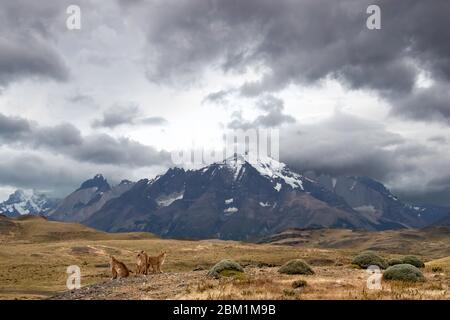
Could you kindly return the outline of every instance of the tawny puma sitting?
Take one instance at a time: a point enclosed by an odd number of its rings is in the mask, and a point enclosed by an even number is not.
[[[157,256],[152,257],[150,256],[148,257],[147,262],[147,268],[148,270],[151,266],[153,272],[161,273],[163,272],[161,268],[165,260],[166,256],[166,252],[164,250],[162,253]]]
[[[136,275],[138,274],[142,274],[147,275],[148,273],[148,268],[147,264],[148,258],[148,256],[143,250],[138,253],[136,263]]]
[[[112,279],[116,279],[117,277],[121,278],[125,278],[129,276],[130,272],[131,272],[124,263],[119,261],[112,256],[110,256],[110,266],[112,274]]]

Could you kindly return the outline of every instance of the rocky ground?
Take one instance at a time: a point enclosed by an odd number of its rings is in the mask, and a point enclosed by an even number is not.
[[[307,276],[301,275],[286,275],[278,273],[278,267],[245,267],[245,273],[237,276],[215,279],[208,277],[206,271],[174,272],[144,276],[132,276],[126,279],[111,280],[55,295],[49,299],[58,300],[120,300],[179,299],[219,299],[223,300],[234,299],[397,299],[450,299],[449,280],[447,273],[435,273],[425,270],[426,282],[422,283],[412,283],[382,281],[382,290],[371,290],[367,288],[367,280],[368,276],[367,271],[348,266],[327,266],[314,268],[316,274]],[[306,280],[307,286],[300,288],[293,288],[292,283],[297,280]]]
[[[78,290],[68,291],[54,296],[49,299],[53,300],[101,300],[105,299],[109,300],[148,299],[170,299],[180,295],[185,294],[188,288],[203,280],[206,276],[206,270],[193,272],[173,273],[152,274],[145,276],[132,276],[122,279],[109,280],[96,284],[85,286]]]

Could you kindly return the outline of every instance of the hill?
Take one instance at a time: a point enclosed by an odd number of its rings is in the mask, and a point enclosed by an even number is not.
[[[422,229],[408,229],[377,231],[350,230],[348,229],[299,229],[293,228],[260,240],[259,243],[264,243],[280,245],[288,245],[300,247],[336,249],[371,250],[402,254],[410,252],[426,252],[427,256],[434,257],[450,256],[450,227],[434,227]]]
[[[288,242],[282,243],[283,239],[293,239],[284,233],[270,239],[270,243],[252,243],[217,240],[174,240],[157,238],[150,234],[136,233],[125,234],[100,232],[78,224],[49,221],[40,217],[23,216],[17,220],[0,216],[0,235],[5,236],[0,246],[0,299],[39,299],[53,297],[59,299],[226,299],[234,298],[253,299],[390,299],[449,299],[448,283],[450,274],[448,229],[402,230],[366,233],[358,231],[332,229],[310,230],[290,230],[289,232],[302,233],[303,242]],[[381,292],[366,292],[365,287],[367,276],[366,270],[355,269],[351,264],[352,258],[362,250],[375,248],[387,259],[396,258],[401,255],[412,254],[419,256],[426,262],[425,275],[428,281],[411,287],[386,285]],[[127,264],[129,268],[134,269],[136,253],[142,249],[152,256],[163,250],[167,251],[166,262],[163,267],[165,273],[143,277],[132,276],[126,280],[112,281],[108,265],[110,254]],[[307,277],[308,287],[303,291],[294,291],[290,284],[300,277],[280,275],[276,269],[289,260],[298,258],[306,260],[316,271],[316,275]],[[247,270],[244,277],[217,280],[206,278],[206,270],[224,257],[238,261]],[[66,292],[67,268],[70,264],[80,266],[82,276],[81,283],[83,287],[80,291]],[[436,274],[432,267],[440,267]]]
[[[97,240],[120,239],[126,240],[139,239],[148,239],[156,236],[148,233],[125,233],[111,234],[93,229],[77,223],[68,223],[64,222],[50,221],[46,218],[41,216],[23,215],[14,219],[4,216],[0,216],[0,240],[2,243],[9,242],[20,242],[37,243],[57,241],[82,240]]]

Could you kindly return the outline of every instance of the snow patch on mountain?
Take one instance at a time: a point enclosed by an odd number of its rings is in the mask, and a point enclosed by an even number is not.
[[[231,207],[226,209],[225,208],[224,213],[231,214],[235,213],[239,210],[235,207]]]
[[[184,195],[184,190],[180,192],[175,192],[168,195],[163,195],[155,199],[159,206],[162,207],[166,207],[172,204],[174,201],[182,199]]]
[[[29,190],[17,190],[12,194],[10,195],[8,199],[0,204],[0,213],[11,217],[28,214],[33,215],[41,214],[45,215],[52,209],[56,206],[56,200],[50,198],[44,194]]]
[[[365,213],[369,213],[373,214],[377,212],[376,208],[372,205],[363,205],[365,206],[361,206],[353,208],[355,210],[359,212]]]
[[[234,179],[237,180],[243,173],[245,169],[244,165],[247,163],[257,170],[261,175],[271,180],[280,180],[294,189],[301,188],[299,189],[304,190],[303,183],[303,176],[289,170],[285,164],[268,157],[252,157],[248,155],[237,155],[224,160],[223,164],[225,164],[228,168],[234,172]]]
[[[337,182],[337,178],[332,178],[332,188],[335,189],[336,187]]]

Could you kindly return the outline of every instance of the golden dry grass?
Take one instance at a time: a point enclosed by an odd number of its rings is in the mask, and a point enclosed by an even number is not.
[[[193,241],[159,239],[149,234],[106,234],[80,225],[38,220],[19,221],[14,232],[2,233],[2,243],[0,247],[0,299],[42,299],[66,290],[66,268],[70,265],[78,265],[81,269],[83,286],[101,282],[110,283],[110,276],[107,263],[111,254],[125,262],[130,268],[134,269],[134,257],[139,250],[146,250],[150,255],[166,249],[168,255],[163,270],[168,273],[130,279],[130,282],[118,283],[114,290],[94,298],[115,299],[450,299],[449,288],[450,256],[436,256],[436,250],[429,256],[420,251],[414,252],[408,251],[401,254],[420,254],[427,262],[424,271],[427,282],[416,284],[383,282],[383,289],[378,291],[366,289],[367,273],[363,270],[357,269],[350,264],[353,257],[361,248],[336,249],[248,243],[232,241],[209,240]],[[246,272],[244,277],[215,279],[206,278],[206,271],[191,271],[195,269],[206,269],[221,260],[227,258],[235,260],[245,267]],[[280,275],[276,267],[296,257],[303,259],[312,265],[316,274],[309,276]],[[304,288],[295,290],[291,286],[292,282],[303,278],[309,284]],[[382,252],[386,258],[395,257],[399,253],[397,247],[394,254]],[[55,231],[62,232],[55,237]]]

